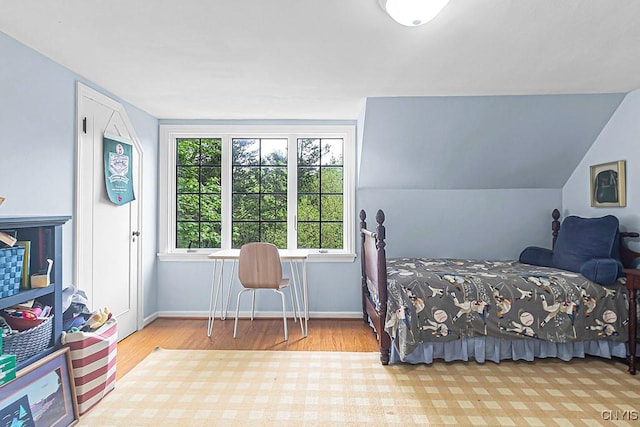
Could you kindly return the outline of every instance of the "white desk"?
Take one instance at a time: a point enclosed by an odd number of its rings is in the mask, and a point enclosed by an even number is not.
[[[225,320],[227,315],[234,279],[240,252],[240,249],[228,249],[214,252],[208,255],[208,258],[214,261],[214,267],[212,283],[207,334],[211,337],[215,316],[215,312],[219,295],[221,300],[220,313],[221,320]],[[298,314],[301,311],[299,305],[297,295],[299,291],[300,282],[302,281],[302,302],[304,315],[300,314],[301,329],[303,337],[307,337],[308,333],[308,293],[306,267],[306,262],[308,258],[308,250],[304,249],[278,249],[281,261],[288,261],[291,267],[292,295],[292,307],[294,314],[294,320],[296,317],[296,305],[298,305]],[[225,261],[233,261],[232,273],[231,273],[227,295],[227,304],[224,303],[224,276],[223,276]],[[299,265],[302,269],[302,273],[300,273]],[[220,263],[220,267],[218,271],[218,263]]]

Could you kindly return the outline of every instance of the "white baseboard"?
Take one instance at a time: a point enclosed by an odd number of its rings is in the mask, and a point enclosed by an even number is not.
[[[209,314],[208,311],[160,311],[145,319],[145,326],[157,318],[208,318]],[[363,315],[362,312],[309,312],[309,318],[355,319],[361,319]],[[256,318],[281,318],[283,312],[275,311],[263,311],[254,313]],[[242,318],[250,318],[250,311],[240,311],[239,316]],[[227,318],[234,318],[235,314],[235,311],[229,311],[227,314]],[[287,315],[289,317],[293,317],[293,315],[290,311]],[[219,313],[216,313],[216,318],[219,318]]]
[[[150,316],[143,318],[142,323],[142,328],[146,327],[147,326],[159,317],[158,311]]]

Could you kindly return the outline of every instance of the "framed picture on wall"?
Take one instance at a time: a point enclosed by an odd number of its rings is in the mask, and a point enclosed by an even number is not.
[[[0,426],[30,426],[59,427],[74,425],[78,420],[78,409],[76,399],[74,382],[72,374],[69,348],[64,348],[38,361],[19,371],[15,379],[2,386],[0,401]]]
[[[626,187],[625,164],[624,160],[611,162],[590,166],[590,171],[591,207],[622,207],[626,206]]]

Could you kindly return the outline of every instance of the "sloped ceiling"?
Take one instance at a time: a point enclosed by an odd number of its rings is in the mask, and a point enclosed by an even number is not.
[[[439,16],[422,27],[410,28],[396,24],[379,6],[379,0],[134,0],[83,1],[73,0],[0,0],[0,30],[117,96],[160,119],[324,119],[355,120],[361,113],[366,97],[407,96],[451,96],[596,93],[624,93],[640,88],[640,0],[451,0]]]
[[[562,188],[624,97],[624,94],[446,97],[417,97],[371,98],[367,100],[361,141],[358,188],[406,189],[481,189]]]

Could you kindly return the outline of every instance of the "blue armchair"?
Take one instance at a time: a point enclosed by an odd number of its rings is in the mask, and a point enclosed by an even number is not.
[[[557,268],[583,274],[588,279],[604,285],[613,284],[622,274],[623,267],[619,257],[619,220],[614,216],[608,215],[600,218],[583,218],[575,216],[570,216],[564,219],[553,250],[537,247],[526,247],[520,255],[519,261],[528,264]]]

